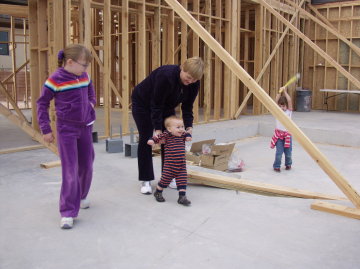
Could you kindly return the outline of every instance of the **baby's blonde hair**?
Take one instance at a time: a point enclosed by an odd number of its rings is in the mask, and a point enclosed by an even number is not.
[[[171,126],[171,125],[175,120],[183,122],[184,121],[180,118],[174,115],[172,116],[170,116],[166,118],[164,122],[165,128],[167,128]]]
[[[202,78],[204,71],[204,64],[203,60],[199,57],[195,56],[186,60],[185,61],[181,66],[183,71],[190,74],[192,78],[196,80],[200,80]]]

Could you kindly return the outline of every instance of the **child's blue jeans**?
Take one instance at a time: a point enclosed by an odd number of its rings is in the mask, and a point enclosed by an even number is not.
[[[276,143],[276,149],[275,160],[273,166],[273,168],[280,168],[281,164],[282,155],[284,152],[285,158],[285,166],[291,166],[292,164],[292,136],[290,142],[290,146],[289,148],[285,148],[284,146],[285,142],[285,139],[278,139]]]

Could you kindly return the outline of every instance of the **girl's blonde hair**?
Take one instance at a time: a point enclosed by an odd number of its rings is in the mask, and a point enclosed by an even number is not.
[[[165,119],[164,124],[165,128],[168,128],[175,120],[183,122],[184,121],[180,118],[174,115],[172,116],[170,116]]]
[[[192,78],[196,80],[200,80],[202,78],[204,71],[204,64],[203,60],[199,57],[195,56],[186,60],[185,61],[181,66],[182,70],[185,72],[190,74]]]
[[[72,44],[67,46],[64,50],[59,51],[58,56],[58,66],[61,67],[63,66],[65,62],[69,59],[76,61],[83,55],[85,56],[85,59],[87,63],[91,63],[92,57],[91,52],[85,46],[78,44]]]

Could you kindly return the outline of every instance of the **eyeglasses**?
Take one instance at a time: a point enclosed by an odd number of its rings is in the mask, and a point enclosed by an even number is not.
[[[72,60],[85,68],[86,68],[90,65],[88,64],[84,64],[77,62],[79,61],[74,60]]]

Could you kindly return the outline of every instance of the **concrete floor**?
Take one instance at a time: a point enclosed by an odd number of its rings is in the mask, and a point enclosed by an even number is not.
[[[94,178],[89,198],[92,204],[90,209],[81,211],[73,229],[64,231],[59,228],[58,200],[60,185],[61,171],[59,167],[46,170],[39,168],[39,164],[58,159],[52,153],[44,149],[0,155],[0,269],[105,268],[258,268],[334,268],[351,269],[360,268],[360,221],[309,209],[313,200],[269,196],[193,185],[189,186],[188,195],[193,204],[189,209],[176,204],[177,192],[170,189],[165,191],[166,203],[157,203],[152,196],[140,195],[137,179],[137,159],[125,158],[123,154],[106,154],[104,141],[95,145],[96,154]],[[293,151],[293,169],[276,174],[271,170],[275,152],[268,147],[275,120],[269,115],[255,117],[242,117],[238,120],[195,126],[194,141],[215,137],[218,142],[237,141],[236,146],[246,164],[245,172],[227,175],[251,180],[330,194],[344,195],[295,141]],[[311,112],[307,113],[294,113],[294,120],[345,177],[355,189],[360,190],[360,145],[359,141],[360,115],[328,112]],[[0,148],[22,132],[12,129],[12,136],[5,135],[5,131],[14,127],[0,116]],[[157,179],[160,175],[160,160],[158,156],[154,160]],[[350,202],[333,202],[343,204],[351,206]],[[18,145],[27,143],[19,140]],[[193,169],[206,169],[188,166]]]

